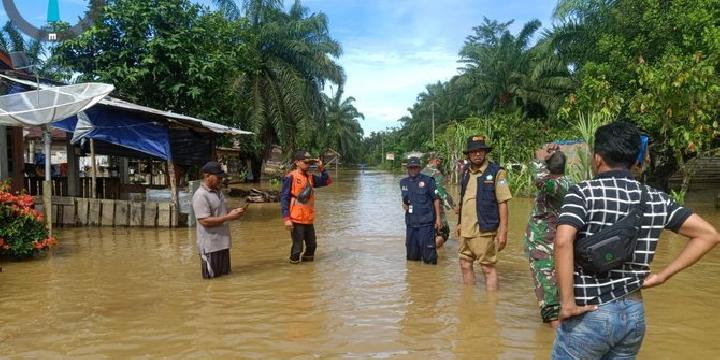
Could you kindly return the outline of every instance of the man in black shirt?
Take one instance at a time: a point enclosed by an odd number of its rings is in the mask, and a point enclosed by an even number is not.
[[[616,122],[601,127],[596,131],[592,162],[596,178],[573,185],[567,195],[559,218],[555,245],[556,267],[561,307],[559,317],[562,323],[557,330],[552,359],[591,359],[636,358],[645,332],[644,311],[640,289],[662,284],[680,271],[696,262],[720,242],[716,229],[690,210],[677,204],[666,194],[633,180],[630,170],[636,161],[640,147],[640,133],[633,124],[622,122]],[[574,262],[574,241],[595,234],[621,220],[640,202],[641,186],[645,188],[645,204],[642,210],[643,219],[636,246],[631,260],[614,269],[599,273],[589,272]],[[666,268],[652,275],[649,270],[662,229],[668,229],[689,238],[687,246]]]

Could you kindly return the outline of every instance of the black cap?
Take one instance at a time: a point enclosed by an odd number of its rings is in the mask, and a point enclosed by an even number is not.
[[[479,135],[475,135],[468,138],[467,143],[467,147],[463,154],[467,154],[472,151],[479,150],[485,150],[489,153],[492,149],[492,147],[488,146],[486,142],[486,137]]]
[[[312,159],[310,153],[304,150],[297,150],[294,156],[294,160],[297,161],[315,160],[316,159]]]
[[[420,158],[415,156],[408,158],[407,165],[405,166],[410,167],[422,167]]]
[[[296,160],[294,161],[299,161],[306,160],[310,159],[310,153],[304,150],[299,150],[295,152],[295,156],[292,158]]]
[[[202,172],[206,174],[215,175],[221,177],[223,177],[228,176],[227,175],[218,162],[207,162],[202,168]]]

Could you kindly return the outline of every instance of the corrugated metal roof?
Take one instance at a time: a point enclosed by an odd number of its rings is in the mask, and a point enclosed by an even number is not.
[[[231,135],[246,135],[254,133],[223,125],[173,112],[156,109],[149,107],[136,104],[117,98],[108,96],[98,102],[101,105],[146,113],[154,114],[165,118],[169,121],[190,127],[203,128],[207,129],[215,133]],[[17,78],[5,75],[0,75],[0,77],[25,85],[37,88],[37,82]],[[40,83],[40,89],[55,87],[47,84]]]

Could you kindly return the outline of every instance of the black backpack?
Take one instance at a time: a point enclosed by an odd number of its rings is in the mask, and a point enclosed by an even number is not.
[[[641,201],[633,207],[624,218],[595,234],[575,241],[574,252],[575,263],[579,265],[586,271],[597,273],[619,268],[626,262],[632,260],[644,217],[644,208],[647,195],[646,187],[641,183]]]

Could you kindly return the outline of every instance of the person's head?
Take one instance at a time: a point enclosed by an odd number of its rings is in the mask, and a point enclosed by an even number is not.
[[[307,171],[312,163],[316,162],[316,160],[311,158],[311,155],[307,151],[303,150],[298,150],[295,154],[294,159],[296,168],[297,168],[303,171]]]
[[[219,189],[221,181],[226,175],[225,171],[224,171],[219,163],[212,161],[205,164],[202,168],[203,178],[204,184],[208,187],[212,189]]]
[[[421,162],[419,157],[417,157],[413,156],[408,159],[407,164],[407,171],[409,176],[417,176],[421,171]]]
[[[560,176],[565,174],[566,159],[566,155],[560,151],[555,151],[546,162],[549,171],[551,175],[558,175]]]
[[[475,166],[480,166],[486,161],[487,155],[492,149],[492,147],[488,146],[486,142],[486,138],[484,136],[476,135],[468,138],[466,150],[464,152],[471,164]]]
[[[593,152],[593,169],[596,174],[599,170],[606,169],[614,169],[618,168],[629,169],[636,163],[641,144],[641,141],[639,129],[633,124],[627,122],[619,121],[599,127],[595,133],[595,142]]]

